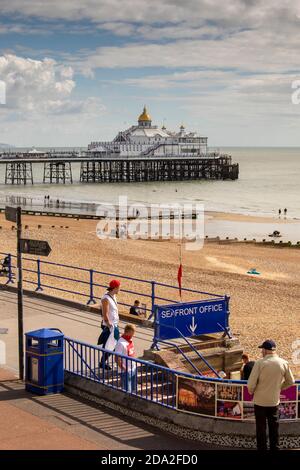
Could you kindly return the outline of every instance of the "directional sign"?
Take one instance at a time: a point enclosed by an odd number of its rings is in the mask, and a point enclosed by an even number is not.
[[[28,254],[40,256],[47,256],[51,253],[51,249],[47,241],[36,240],[28,239],[22,239],[20,240],[21,248],[21,252],[25,254]]]
[[[8,221],[16,223],[17,221],[17,208],[6,206],[5,209],[5,217]]]
[[[196,336],[204,334],[223,332],[228,326],[227,300],[224,297],[219,300],[200,301],[189,303],[181,303],[169,305],[158,306],[156,312],[156,337],[161,340],[181,337],[179,331],[186,337]]]

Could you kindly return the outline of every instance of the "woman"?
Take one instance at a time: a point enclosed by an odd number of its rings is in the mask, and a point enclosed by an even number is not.
[[[102,347],[106,349],[113,350],[119,338],[119,332],[118,325],[119,321],[118,306],[116,296],[120,290],[120,281],[116,280],[112,280],[109,284],[107,291],[102,298],[101,301],[102,316],[103,318],[101,326],[102,330],[103,330],[98,340],[98,345],[102,345]],[[109,370],[112,368],[106,363],[110,353],[104,353],[101,362],[98,366]]]

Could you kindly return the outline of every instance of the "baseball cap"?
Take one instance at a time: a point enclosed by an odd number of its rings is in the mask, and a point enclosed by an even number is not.
[[[120,281],[115,279],[111,281],[110,280],[109,287],[112,289],[114,289],[120,286]]]
[[[265,340],[259,347],[260,348],[273,351],[276,349],[276,344],[273,340],[267,339],[269,340]]]

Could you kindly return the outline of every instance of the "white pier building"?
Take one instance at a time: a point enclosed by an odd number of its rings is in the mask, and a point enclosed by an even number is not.
[[[168,131],[165,126],[159,127],[152,124],[152,120],[145,106],[142,113],[138,119],[138,124],[132,126],[127,130],[119,132],[113,140],[109,142],[105,141],[93,142],[89,144],[88,149],[89,153],[95,153],[100,154],[104,157],[110,156],[115,157],[137,157],[141,158],[150,157],[208,157],[207,150],[207,137],[203,137],[194,132],[187,132],[184,126],[181,125],[179,132]]]

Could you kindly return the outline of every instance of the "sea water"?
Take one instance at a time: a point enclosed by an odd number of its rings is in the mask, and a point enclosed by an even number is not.
[[[178,202],[183,203],[203,203],[206,210],[262,216],[276,215],[279,209],[287,208],[288,218],[300,219],[300,148],[256,148],[224,147],[216,150],[232,155],[233,162],[239,163],[240,172],[238,180],[219,181],[209,180],[182,182],[127,183],[83,184],[79,183],[80,163],[72,164],[74,184],[58,185],[42,184],[43,164],[33,164],[35,185],[15,186],[4,185],[5,173],[5,165],[0,165],[0,205],[2,206],[9,202],[9,195],[24,197],[23,206],[35,207],[44,206],[44,195],[49,195],[54,200],[60,199],[65,201],[65,210],[88,211],[94,211],[98,203],[116,204],[120,196],[127,196],[130,203],[138,202],[147,204],[154,203],[165,204]]]

